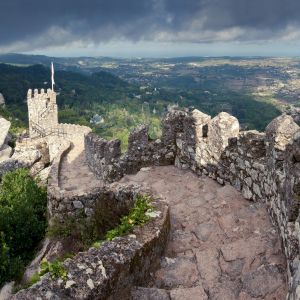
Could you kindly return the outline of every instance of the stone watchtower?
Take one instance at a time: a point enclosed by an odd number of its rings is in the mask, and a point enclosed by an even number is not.
[[[45,93],[44,89],[40,89],[40,93],[36,88],[33,93],[29,88],[27,96],[28,113],[29,119],[29,132],[30,138],[47,136],[54,132],[58,127],[58,111],[56,101],[56,94],[53,90],[49,89]]]

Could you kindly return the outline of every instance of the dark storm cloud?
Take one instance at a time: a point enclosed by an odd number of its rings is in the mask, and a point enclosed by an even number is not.
[[[11,44],[24,42],[34,47],[53,46],[68,43],[79,39],[98,43],[120,38],[136,41],[141,40],[155,40],[159,35],[161,40],[165,37],[176,41],[176,39],[200,42],[204,39],[213,41],[224,36],[217,33],[233,29],[239,29],[238,33],[232,35],[233,40],[261,39],[268,35],[278,35],[288,27],[298,28],[299,22],[300,0],[294,0],[161,0],[53,0],[49,1],[33,0],[0,0],[0,48]],[[210,35],[203,38],[202,32],[209,32]],[[247,31],[252,32],[245,36],[240,36]],[[225,34],[227,40],[232,37]]]
[[[270,29],[274,30],[282,28],[290,23],[299,22],[299,17],[300,1],[296,0],[251,0],[211,0],[207,6],[207,11],[210,16],[206,24],[214,29],[218,29],[224,26],[227,27],[235,26],[242,27],[252,27],[256,29]]]

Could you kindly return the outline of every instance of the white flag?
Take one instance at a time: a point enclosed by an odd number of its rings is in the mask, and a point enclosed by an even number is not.
[[[52,87],[52,91],[54,91],[54,87],[55,83],[54,78],[54,66],[52,61],[51,66],[51,77]]]

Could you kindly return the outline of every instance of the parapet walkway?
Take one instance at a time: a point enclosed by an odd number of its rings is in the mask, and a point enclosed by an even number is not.
[[[68,192],[72,192],[73,194],[80,195],[88,192],[95,188],[103,185],[102,181],[97,179],[93,173],[90,170],[87,164],[85,156],[84,145],[83,139],[73,140],[70,151],[67,154],[62,160],[61,165],[59,177],[59,184],[60,188]]]
[[[142,184],[150,188],[153,192],[161,195],[170,204],[171,224],[170,240],[167,245],[165,256],[161,259],[160,266],[146,286],[132,290],[132,299],[163,300],[200,300],[204,299],[225,300],[275,299],[282,300],[286,298],[287,291],[285,258],[282,252],[280,240],[275,229],[270,222],[267,212],[263,204],[254,203],[246,200],[231,186],[222,186],[207,177],[199,177],[188,171],[183,171],[171,166],[146,168],[135,175],[124,177],[121,182]]]

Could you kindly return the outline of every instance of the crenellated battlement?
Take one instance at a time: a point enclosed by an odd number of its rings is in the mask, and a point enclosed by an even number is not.
[[[100,178],[110,181],[118,179],[125,174],[132,173],[145,166],[169,164],[175,164],[177,168],[193,170],[198,175],[206,175],[218,181],[221,185],[230,184],[242,193],[245,199],[255,202],[263,202],[266,206],[272,221],[277,227],[282,240],[287,262],[289,289],[288,300],[299,299],[300,279],[300,212],[300,166],[300,129],[290,116],[286,115],[279,116],[268,125],[265,134],[254,130],[239,132],[239,122],[235,117],[223,112],[213,118],[197,110],[190,113],[175,111],[167,114],[162,123],[162,138],[152,142],[145,127],[140,127],[133,131],[129,139],[128,152],[121,156],[120,151],[120,140],[108,141],[89,133],[85,138],[86,158],[91,170]]]
[[[50,89],[47,89],[45,92],[45,89],[39,89],[41,90],[36,89],[32,90],[33,89],[29,89],[27,95],[27,100],[28,102],[41,101],[45,101],[49,100],[51,102],[56,104],[56,93]]]

